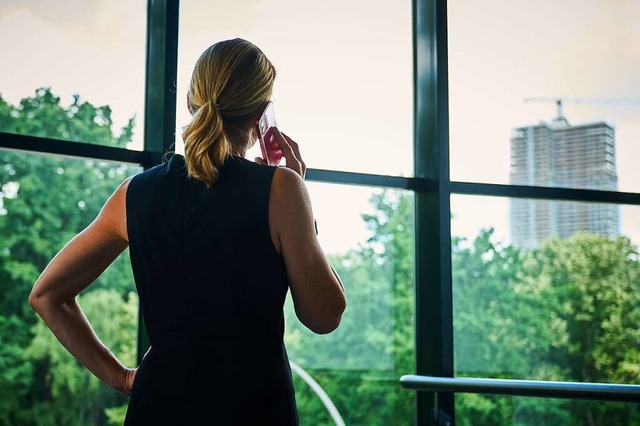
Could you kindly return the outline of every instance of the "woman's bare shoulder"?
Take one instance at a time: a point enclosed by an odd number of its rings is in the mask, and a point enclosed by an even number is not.
[[[126,206],[127,190],[133,176],[130,176],[125,179],[114,191],[111,196],[107,199],[100,212],[97,218],[97,221],[111,232],[115,234],[123,240],[128,241]]]
[[[279,167],[275,172],[273,178],[271,192],[272,190],[272,195],[278,199],[289,199],[292,197],[303,195],[307,193],[305,184],[303,180],[297,172],[285,167]]]

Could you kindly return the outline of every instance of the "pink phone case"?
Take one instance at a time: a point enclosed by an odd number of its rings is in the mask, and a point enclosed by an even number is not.
[[[257,124],[257,128],[259,137],[260,145],[263,157],[269,166],[278,166],[282,157],[282,153],[278,144],[275,138],[269,142],[265,136],[270,129],[277,126],[272,102],[268,102],[263,113],[259,119]]]

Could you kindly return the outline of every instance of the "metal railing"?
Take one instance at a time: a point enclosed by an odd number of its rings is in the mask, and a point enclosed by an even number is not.
[[[400,383],[404,388],[422,391],[456,393],[472,393],[551,398],[584,399],[629,402],[640,402],[640,385],[600,383],[567,382],[478,378],[456,378],[410,375],[400,377]]]
[[[640,402],[640,385],[573,382],[545,381],[479,378],[458,378],[410,375],[400,377],[400,383],[404,388],[433,393],[433,399],[431,403],[432,415],[432,424],[439,426],[450,426],[452,422],[451,414],[439,407],[439,393],[451,394],[460,393],[496,394],[500,395],[551,398],[603,400],[607,401]]]

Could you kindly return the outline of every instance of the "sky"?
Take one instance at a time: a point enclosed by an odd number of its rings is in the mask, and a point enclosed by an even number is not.
[[[615,127],[619,187],[621,191],[640,192],[640,170],[637,166],[640,150],[640,40],[637,33],[637,21],[640,16],[640,2],[617,0],[537,0],[533,2],[521,0],[492,0],[490,4],[469,0],[449,1],[448,16],[451,179],[457,181],[478,181],[494,183],[509,183],[510,132],[514,128],[551,120],[555,115],[555,104],[551,102],[523,102],[528,97],[562,97],[584,99],[583,103],[564,103],[564,113],[571,124],[604,121]],[[478,228],[494,226],[498,240],[509,241],[509,203],[506,199],[463,196],[452,196],[452,233],[469,237]],[[622,233],[640,243],[640,207],[626,206],[621,208]],[[637,100],[635,104],[593,102],[594,100]]]
[[[308,167],[407,176],[412,174],[413,115],[412,102],[411,1],[404,0],[380,5],[362,0],[313,2],[270,0],[221,1],[182,1],[180,23],[176,151],[183,152],[179,128],[189,121],[184,101],[191,70],[199,54],[218,39],[244,37],[259,46],[273,62],[278,72],[273,98],[279,127],[299,143]],[[569,97],[585,99],[640,99],[640,41],[634,26],[640,14],[640,2],[629,0],[577,0],[553,1],[495,0],[490,3],[471,0],[449,1],[449,72],[451,172],[452,180],[509,183],[509,138],[512,128],[551,120],[556,112],[554,103],[524,103],[525,97]],[[42,86],[50,86],[68,105],[74,92],[96,105],[110,104],[118,128],[135,114],[139,123],[131,148],[141,150],[144,91],[146,1],[69,0],[64,2],[0,0],[0,48],[4,66],[0,68],[0,95],[13,104]],[[341,252],[365,241],[368,235],[359,215],[370,211],[368,197],[377,189],[312,183],[308,185],[319,226],[321,243],[327,252]],[[565,103],[565,114],[571,123],[605,120],[616,128],[619,190],[640,192],[640,169],[635,164],[640,152],[640,104]],[[453,195],[453,234],[471,238],[482,228],[495,227],[497,240],[509,241],[508,199]],[[622,207],[622,232],[640,242],[640,207]]]

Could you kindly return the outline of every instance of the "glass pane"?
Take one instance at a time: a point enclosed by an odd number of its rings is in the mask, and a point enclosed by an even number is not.
[[[562,2],[543,0],[534,2],[499,0],[488,3],[464,0],[448,3],[449,81],[451,162],[451,175],[453,180],[640,192],[640,173],[635,160],[640,154],[640,146],[636,142],[640,136],[640,40],[636,35],[636,19],[640,14],[640,2],[611,1],[607,2],[572,0]]]
[[[640,336],[637,325],[640,320],[640,262],[638,251],[640,209],[636,207],[589,203],[539,201],[457,195],[452,197],[452,246],[455,371],[458,376],[587,382],[640,384]],[[486,419],[485,423],[475,420],[470,424],[625,424],[639,424],[639,413],[624,404],[543,401],[535,399],[498,399],[486,396],[460,396],[456,411]],[[615,422],[594,423],[584,420],[592,417],[596,419],[623,419]],[[617,215],[619,230],[612,232],[611,222]],[[527,203],[527,215],[520,214],[521,203]]]
[[[195,0],[181,3],[180,17],[179,62],[177,92],[177,124],[179,128],[187,123],[190,117],[186,107],[186,93],[194,64],[201,53],[216,41],[237,37],[247,39],[261,48],[274,64],[278,72],[273,97],[279,127],[300,144],[307,164],[315,168],[410,176],[413,172],[412,26],[410,1],[374,4],[363,0],[345,2],[332,0],[310,4],[291,0],[252,1],[248,4],[231,0],[215,1]],[[178,137],[177,151],[183,152],[182,139]],[[256,147],[249,159],[261,154]]]
[[[112,2],[72,0],[58,3],[5,1],[0,3],[0,52],[4,66],[0,68],[0,132],[4,132],[123,147],[141,151],[143,144],[144,85],[146,26],[146,1]],[[94,133],[73,125],[72,121],[81,121],[87,126],[100,125],[104,131]],[[110,137],[110,127],[119,137]]]
[[[519,397],[472,394],[458,394],[455,399],[456,403],[456,425],[464,426],[503,425],[537,425],[572,426],[592,425],[627,426],[640,424],[640,417],[637,404],[613,402]]]
[[[414,392],[402,389],[398,384],[399,376],[414,372],[413,275],[413,194],[406,192],[310,183],[308,185],[318,223],[320,242],[342,280],[347,294],[348,305],[339,328],[329,335],[314,335],[296,319],[290,299],[286,306],[286,345],[294,370],[294,382],[301,424],[318,425],[333,424],[328,407],[324,405],[310,383],[304,380],[305,372],[324,390],[344,422],[349,425],[371,425],[412,424],[415,409]]]
[[[27,300],[32,287],[40,273],[59,249],[93,220],[108,197],[127,176],[139,172],[139,168],[117,164],[52,156],[18,153],[0,150],[0,268],[0,396],[0,423],[28,425],[45,423],[76,425],[105,424],[112,418],[122,424],[128,399],[105,386],[71,356],[29,306]],[[128,366],[135,366],[138,303],[127,250],[77,299],[101,340]]]

